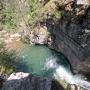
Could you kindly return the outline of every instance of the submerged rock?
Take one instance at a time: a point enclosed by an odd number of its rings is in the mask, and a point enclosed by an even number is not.
[[[28,73],[18,72],[19,73],[14,73],[10,75],[10,76],[4,84],[2,90],[64,90],[62,86],[60,86],[57,82],[50,78],[45,78],[36,76],[32,76],[34,75]]]

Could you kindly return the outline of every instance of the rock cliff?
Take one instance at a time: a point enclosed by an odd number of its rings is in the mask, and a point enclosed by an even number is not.
[[[40,77],[36,76],[34,76],[28,73],[18,72],[19,73],[14,73],[10,75],[10,76],[4,84],[2,90],[63,90],[65,89],[61,86],[55,81],[53,79]]]
[[[67,0],[63,3],[64,4],[60,6],[57,1],[58,8],[59,6],[58,11],[59,9],[62,13],[62,18],[55,23],[53,22],[52,18],[47,20],[47,25],[48,29],[50,32],[52,37],[51,44],[48,46],[51,47],[53,49],[54,49],[64,54],[68,59],[75,73],[82,73],[86,74],[89,73],[90,75],[90,1],[88,0]]]
[[[28,32],[28,30],[24,30],[24,32],[23,33],[27,35],[25,35],[29,40],[29,42],[36,44],[48,44],[49,47],[56,50],[57,51],[63,53],[68,59],[71,65],[74,72],[75,73],[77,73],[90,74],[90,0],[55,0],[40,0],[43,2],[47,1],[41,10],[41,13],[40,13],[38,30],[32,30]],[[46,28],[43,28],[44,27]],[[46,33],[47,32],[49,33]]]

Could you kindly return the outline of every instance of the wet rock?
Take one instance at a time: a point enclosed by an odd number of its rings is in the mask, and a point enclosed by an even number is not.
[[[50,78],[46,78],[35,76],[32,75],[28,73],[18,72],[19,73],[14,73],[10,75],[10,76],[4,84],[2,90],[64,90],[62,86],[61,86],[57,83],[51,79]]]
[[[86,90],[82,88],[73,84],[74,85],[68,85],[67,89],[65,90]]]

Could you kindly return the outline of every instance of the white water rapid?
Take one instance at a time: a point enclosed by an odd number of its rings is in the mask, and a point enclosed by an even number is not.
[[[57,63],[57,58],[53,56],[51,56],[51,57],[47,59],[45,64],[44,69],[45,70],[53,69],[53,73],[54,77],[57,81],[62,80],[66,81],[67,83],[76,85],[81,87],[87,90],[90,90],[90,83],[87,81],[81,78],[81,76],[77,75],[72,75],[74,74],[70,71],[72,70],[69,70],[63,66]]]

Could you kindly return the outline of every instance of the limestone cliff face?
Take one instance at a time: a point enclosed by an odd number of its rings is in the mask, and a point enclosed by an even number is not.
[[[62,53],[68,58],[75,73],[83,73],[85,74],[90,73],[90,1],[88,0],[84,1],[86,0],[75,0],[76,1],[72,0],[73,1],[69,0],[65,0],[68,1],[63,4],[64,5],[59,6],[59,11],[60,9],[63,13],[63,14],[62,18],[56,23],[53,23],[53,20],[52,19],[48,19],[46,23],[47,23],[48,30],[51,32],[52,38],[52,43],[48,46]],[[87,1],[88,3],[86,3]]]

